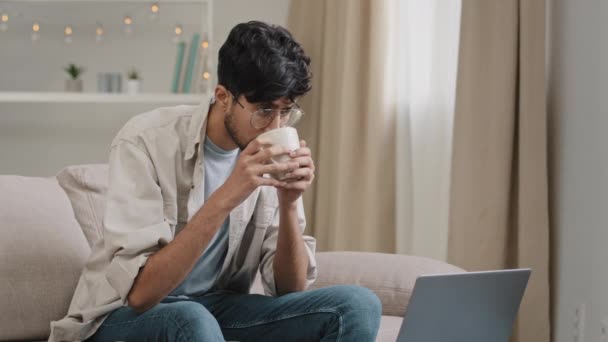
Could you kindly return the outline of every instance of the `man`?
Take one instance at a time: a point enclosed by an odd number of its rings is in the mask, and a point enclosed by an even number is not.
[[[121,129],[111,145],[109,185],[103,222],[104,238],[95,245],[76,289],[67,317],[52,324],[51,341],[75,340],[108,341],[166,340],[171,341],[274,341],[374,341],[378,329],[381,311],[380,300],[370,291],[358,286],[338,286],[303,292],[316,279],[315,239],[303,235],[305,224],[301,195],[313,181],[315,168],[310,150],[302,140],[300,149],[291,152],[279,146],[263,145],[255,138],[265,131],[296,123],[304,113],[295,102],[311,89],[310,61],[300,46],[285,29],[257,21],[235,26],[219,52],[218,83],[212,100],[204,100],[200,106],[181,106],[161,108],[136,116]],[[266,296],[248,294],[259,268]],[[278,164],[270,163],[270,157],[289,153],[290,161]],[[263,175],[285,172],[287,178],[280,181]]]

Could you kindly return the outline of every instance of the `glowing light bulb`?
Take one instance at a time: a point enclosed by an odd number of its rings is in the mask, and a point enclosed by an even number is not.
[[[174,33],[173,42],[177,44],[178,43],[182,41],[183,35],[183,30],[182,26],[178,24],[174,28]]]
[[[36,22],[34,22],[32,26],[31,40],[34,42],[39,40],[40,36],[39,32],[40,30],[40,25]]]
[[[64,29],[64,33],[65,37],[64,38],[64,42],[67,44],[71,44],[72,42],[72,38],[73,30],[71,25],[67,25]]]
[[[2,14],[0,17],[0,31],[4,32],[8,30],[8,24],[9,16],[6,14]]]
[[[203,74],[203,78],[206,80],[208,80],[210,77],[210,73],[208,72],[204,72]]]
[[[130,16],[126,15],[123,20],[124,24],[123,30],[126,35],[130,35],[133,31],[133,18]]]
[[[98,24],[96,28],[96,41],[97,43],[101,43],[103,41],[104,37],[104,30],[103,25],[99,24]]]
[[[158,3],[157,2],[153,2],[150,7],[149,18],[151,21],[156,21],[158,20],[160,8]]]
[[[208,41],[204,41],[201,43],[201,47],[205,49],[209,47],[209,43]]]

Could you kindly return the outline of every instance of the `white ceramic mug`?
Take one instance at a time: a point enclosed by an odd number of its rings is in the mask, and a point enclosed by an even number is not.
[[[285,147],[291,151],[296,150],[300,148],[300,140],[296,129],[292,127],[281,127],[283,128],[274,129],[261,134],[257,138],[261,144],[276,145]],[[283,163],[289,161],[291,158],[287,153],[270,158],[273,163]],[[284,178],[285,173],[280,174],[273,174],[272,177],[280,180]]]

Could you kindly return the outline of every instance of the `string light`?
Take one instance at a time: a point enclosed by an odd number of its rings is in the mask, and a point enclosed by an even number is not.
[[[201,42],[201,46],[203,49],[207,49],[209,46],[209,40],[208,35],[207,33],[203,33],[202,41]]]
[[[71,44],[72,42],[72,40],[73,30],[71,25],[67,25],[64,29],[64,42],[67,44]]]
[[[158,19],[158,15],[160,10],[159,4],[156,2],[150,6],[150,18],[152,21],[156,21]]]
[[[38,22],[34,22],[32,26],[32,30],[31,39],[32,41],[36,41],[39,40],[40,36],[40,26]]]
[[[182,26],[178,24],[178,25],[175,26],[174,31],[174,35],[175,33],[173,40],[174,43],[178,43],[183,40],[182,39],[183,34],[183,30]]]
[[[124,15],[123,20],[123,29],[126,34],[131,34],[133,31],[134,18],[129,15]],[[64,43],[69,44],[73,43],[74,30],[71,24],[64,27]],[[34,21],[32,25],[31,37],[32,41],[36,41],[40,39],[41,33],[41,27],[38,21]],[[184,31],[182,25],[176,24],[174,28],[174,36],[173,41],[176,43],[183,41]],[[9,14],[0,12],[0,31],[8,31]],[[97,44],[104,41],[105,34],[105,30],[102,24],[98,23],[95,32]],[[156,19],[156,18],[160,12],[160,7],[159,2],[151,2],[149,9],[152,19]],[[199,46],[203,49],[208,49],[210,45],[209,38],[205,35]],[[202,76],[206,79],[210,78],[209,72],[205,71]]]
[[[123,23],[124,21],[124,32],[127,34],[131,34],[133,31],[132,26],[133,22],[133,18],[127,15],[124,18]]]
[[[96,29],[96,43],[100,43],[103,42],[104,38],[104,28],[102,24],[98,23]]]
[[[0,15],[0,31],[5,32],[8,30],[8,24],[9,18],[8,14],[4,14],[4,13]]]
[[[210,73],[206,71],[203,73],[203,77],[206,81],[207,80],[210,78]]]

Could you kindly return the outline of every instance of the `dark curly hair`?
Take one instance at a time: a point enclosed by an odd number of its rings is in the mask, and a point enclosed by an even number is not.
[[[256,21],[236,25],[231,31],[226,41],[219,50],[218,67],[218,82],[225,87],[237,98],[243,94],[249,103],[271,102],[283,97],[286,97],[292,101],[310,91],[312,74],[310,68],[310,59],[299,44],[285,28]]]

